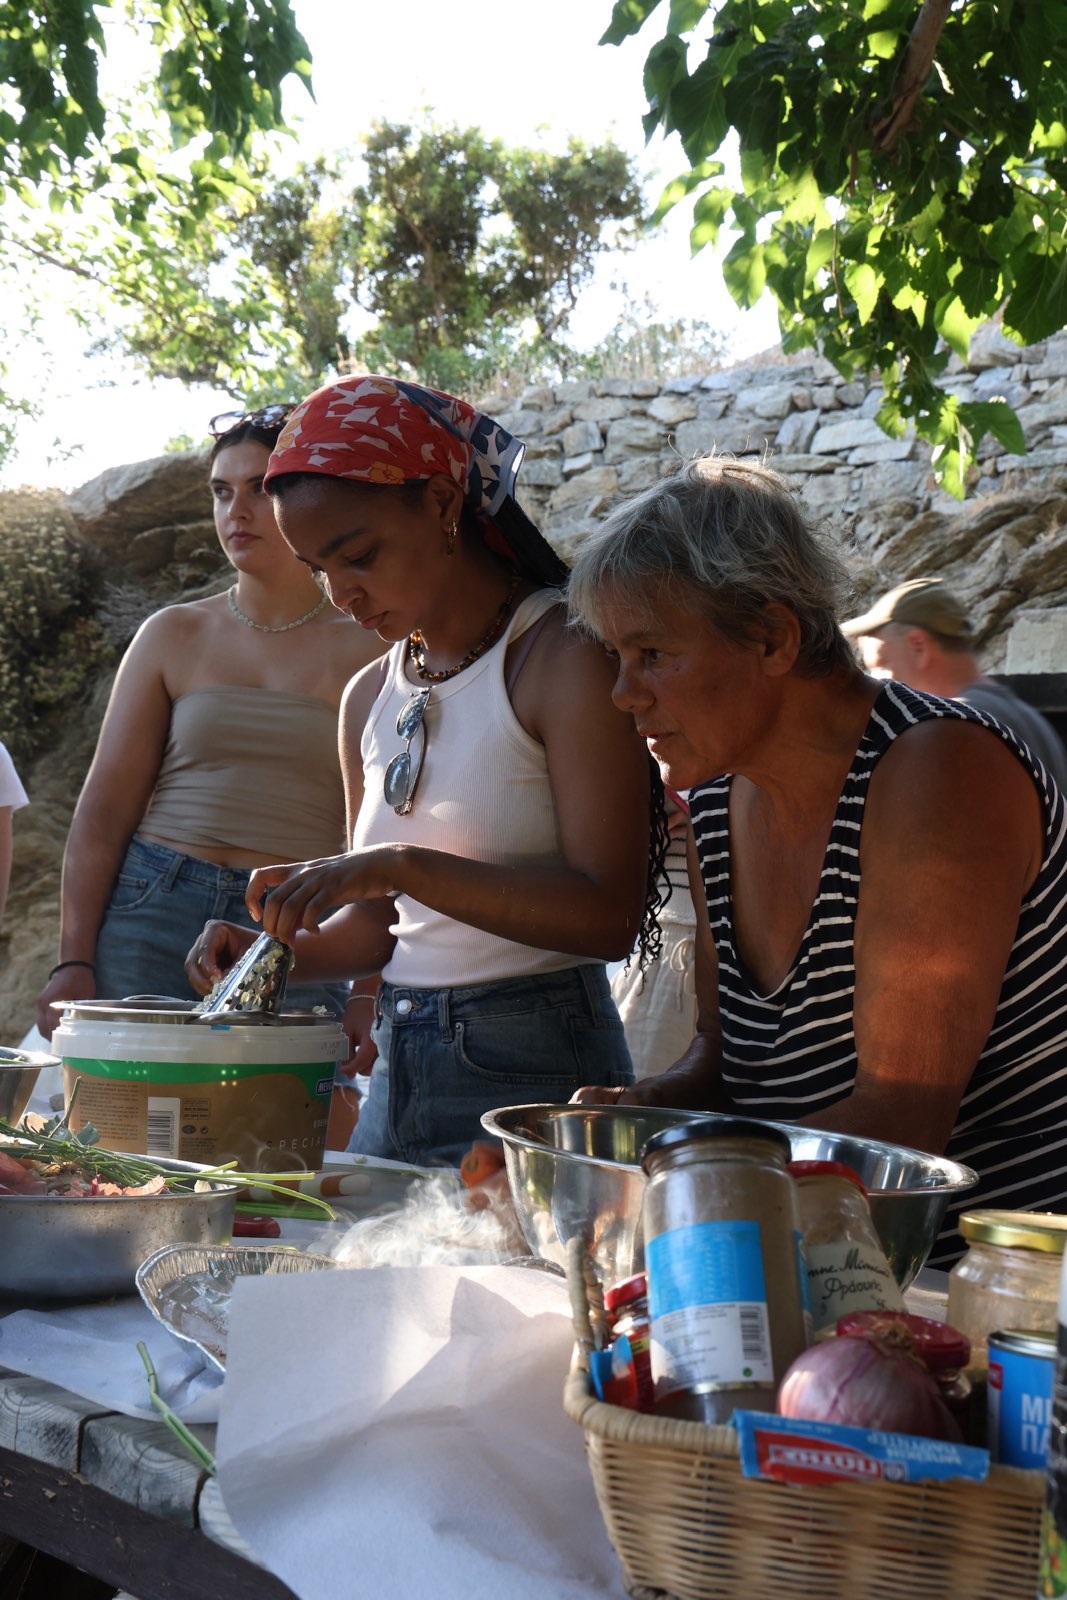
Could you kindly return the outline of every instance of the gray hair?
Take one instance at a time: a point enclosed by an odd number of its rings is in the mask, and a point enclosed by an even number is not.
[[[812,528],[788,482],[764,466],[711,455],[689,461],[675,473],[615,508],[579,548],[567,589],[571,620],[599,635],[606,601],[621,602],[636,611],[640,625],[652,624],[659,600],[668,594],[704,617],[732,643],[747,644],[766,635],[766,605],[776,603],[791,609],[799,619],[801,642],[796,669],[806,677],[824,676],[843,665],[855,665],[852,649],[836,622],[851,598],[852,584],[842,560]]]

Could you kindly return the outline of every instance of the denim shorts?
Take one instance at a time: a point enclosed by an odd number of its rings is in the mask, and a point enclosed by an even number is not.
[[[500,1107],[533,1103],[564,1103],[584,1084],[623,1085],[633,1081],[629,1051],[603,966],[591,963],[554,973],[509,979],[464,988],[414,989],[381,984],[373,1034],[379,1053],[348,1151],[425,1165],[457,1164],[475,1139],[486,1137],[480,1121],[482,1113]]]
[[[118,999],[134,995],[156,995],[189,999],[196,997],[184,973],[184,960],[207,921],[217,918],[257,930],[243,899],[251,871],[222,867],[135,836],[120,867],[98,936],[96,950],[96,992],[99,998]],[[340,1015],[347,1000],[348,983],[288,985],[284,1005],[298,1010],[324,1004]]]

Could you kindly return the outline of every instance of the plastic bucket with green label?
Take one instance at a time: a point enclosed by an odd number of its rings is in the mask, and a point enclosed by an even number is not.
[[[70,1125],[75,1132],[91,1122],[106,1148],[214,1165],[233,1160],[245,1171],[320,1169],[336,1066],[347,1058],[347,1041],[338,1019],[315,1013],[283,1013],[268,1019],[242,1017],[204,1022],[184,1003],[82,1002],[68,1004],[53,1035],[53,1051],[62,1059],[66,1105],[78,1084]]]

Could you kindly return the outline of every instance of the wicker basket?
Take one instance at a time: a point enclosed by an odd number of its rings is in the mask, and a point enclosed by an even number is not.
[[[566,1413],[582,1426],[599,1505],[629,1593],[641,1600],[917,1600],[1034,1600],[1038,1592],[1038,1548],[1044,1474],[994,1466],[987,1480],[903,1484],[843,1482],[809,1487],[743,1477],[734,1429],[645,1415],[602,1403],[591,1396],[587,1364],[600,1307],[596,1278],[579,1246],[571,1254],[568,1271],[576,1336],[575,1355],[563,1398]]]

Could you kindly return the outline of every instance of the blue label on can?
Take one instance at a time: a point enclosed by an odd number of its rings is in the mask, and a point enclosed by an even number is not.
[[[988,1441],[992,1459],[1002,1464],[1044,1471],[1047,1465],[1052,1408],[1055,1344],[1052,1338],[1040,1339],[1030,1335],[993,1333],[989,1338],[988,1361]]]

